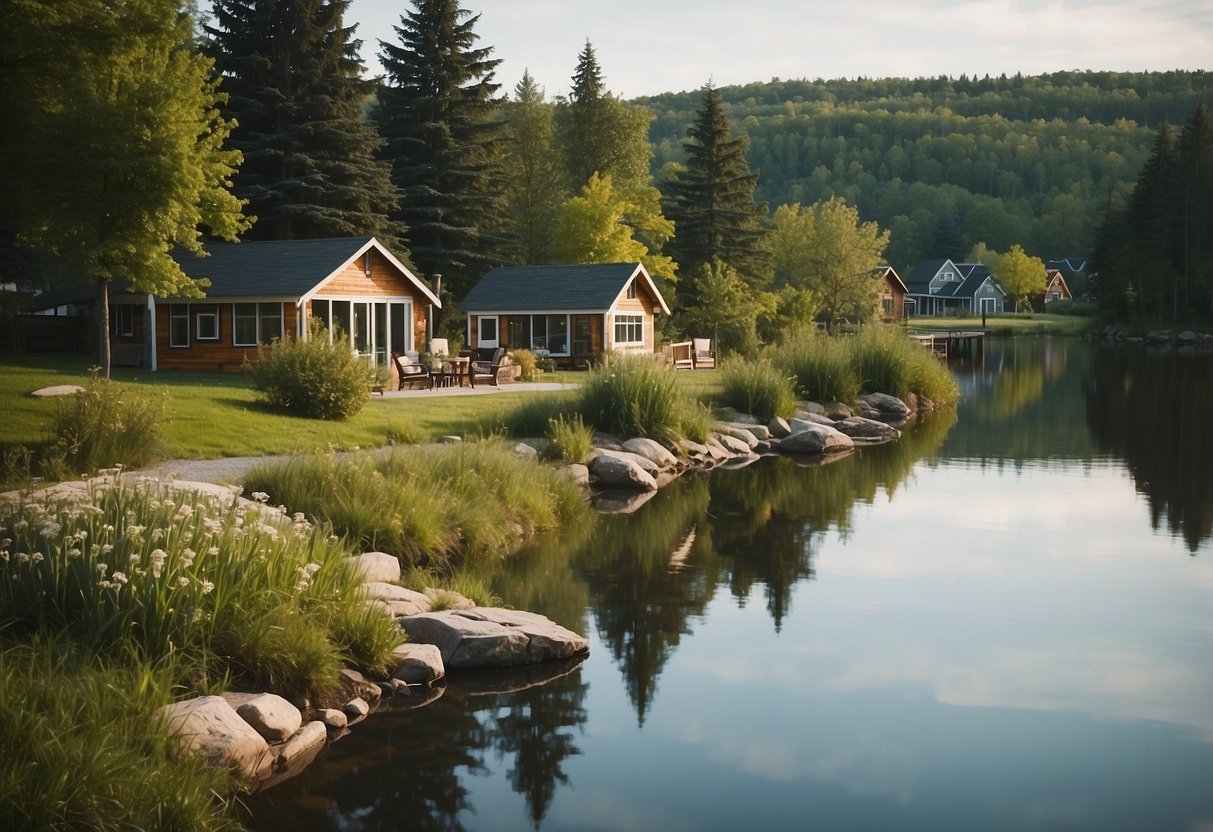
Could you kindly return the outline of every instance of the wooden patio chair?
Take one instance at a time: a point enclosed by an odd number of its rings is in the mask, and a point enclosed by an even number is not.
[[[499,372],[506,355],[506,348],[499,346],[493,352],[490,360],[474,360],[470,362],[469,376],[470,386],[475,388],[477,380],[487,381],[494,386],[499,386]]]
[[[693,365],[695,369],[706,368],[714,368],[716,365],[716,358],[715,353],[711,348],[711,339],[697,338],[693,340]]]
[[[693,369],[695,365],[694,360],[694,355],[691,341],[685,341],[670,344],[670,356],[672,364],[675,369]]]
[[[398,390],[403,390],[407,387],[424,387],[428,388],[433,386],[433,378],[429,368],[420,363],[418,353],[414,351],[407,351],[403,354],[392,352],[391,357],[396,368],[399,379]]]

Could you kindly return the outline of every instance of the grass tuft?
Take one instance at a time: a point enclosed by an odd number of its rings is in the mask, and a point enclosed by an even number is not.
[[[729,359],[724,362],[721,369],[722,392],[719,401],[721,405],[731,407],[741,412],[768,419],[775,416],[786,417],[792,414],[796,405],[795,380],[791,374],[766,360]]]

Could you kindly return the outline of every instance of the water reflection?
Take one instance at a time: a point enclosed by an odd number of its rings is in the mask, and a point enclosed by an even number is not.
[[[1139,491],[1148,498],[1152,525],[1157,530],[1164,522],[1171,533],[1182,537],[1191,553],[1213,533],[1213,432],[1208,428],[1213,407],[1213,360],[1208,356],[1111,346],[1096,348],[1085,388],[1087,417],[1096,442],[1106,451],[1123,456]]]

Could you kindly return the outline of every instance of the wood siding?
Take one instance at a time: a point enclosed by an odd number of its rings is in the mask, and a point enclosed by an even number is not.
[[[157,303],[155,328],[157,363],[158,369],[172,369],[205,372],[239,372],[246,358],[251,361],[256,357],[256,346],[233,346],[233,304],[229,302],[202,301],[190,304],[189,347],[170,347],[169,342],[169,320],[170,304],[166,302]],[[195,312],[199,306],[218,306],[219,340],[197,340]],[[284,302],[283,307],[283,328],[286,338],[292,338],[296,331],[298,308],[293,302]]]
[[[414,298],[414,306],[425,304],[424,296],[412,286],[379,251],[372,249],[321,284],[313,294],[321,296],[347,297],[397,297],[408,296]],[[367,276],[365,265],[369,256],[371,271]]]

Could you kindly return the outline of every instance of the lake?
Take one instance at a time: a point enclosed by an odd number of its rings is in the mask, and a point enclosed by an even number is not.
[[[633,514],[602,517],[512,559],[492,580],[507,605],[541,612],[590,637],[591,654],[579,665],[450,680],[441,698],[423,708],[390,707],[356,728],[295,780],[249,800],[252,827],[264,830],[738,830],[1213,830],[1213,363],[1211,359],[1053,339],[992,341],[981,366],[956,367],[963,401],[908,428],[902,439],[822,466],[771,457],[744,469],[683,477]]]

